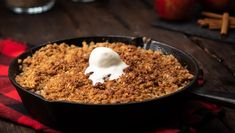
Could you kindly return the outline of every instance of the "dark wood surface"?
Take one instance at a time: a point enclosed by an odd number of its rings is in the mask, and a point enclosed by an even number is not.
[[[204,71],[206,80],[205,89],[224,92],[235,93],[235,44],[229,44],[187,35],[180,33],[169,31],[151,26],[151,23],[156,19],[156,15],[153,9],[153,0],[98,0],[92,3],[74,3],[69,0],[58,0],[54,8],[50,11],[42,14],[34,15],[17,15],[11,12],[4,6],[4,2],[0,0],[0,35],[4,37],[10,37],[27,43],[33,45],[37,45],[49,41],[83,36],[100,35],[115,35],[138,36],[146,36],[173,46],[178,48],[190,54],[196,58],[200,66]],[[199,131],[204,132],[235,132],[235,110],[230,108],[224,107],[226,114],[225,118],[222,120],[214,120],[206,125]],[[28,132],[26,133],[35,132],[32,129],[14,124],[6,120],[0,119],[0,132],[3,133],[7,132],[22,133]]]

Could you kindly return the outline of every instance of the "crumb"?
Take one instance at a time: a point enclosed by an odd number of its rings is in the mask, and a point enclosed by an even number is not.
[[[106,42],[96,43],[92,42],[89,44],[83,41],[83,47],[78,47],[74,45],[69,45],[64,43],[58,44],[49,44],[36,51],[32,57],[28,57],[22,60],[18,60],[22,73],[16,76],[16,80],[21,86],[38,94],[43,96],[45,99],[55,101],[66,101],[83,103],[102,104],[110,104],[119,103],[136,102],[159,97],[176,91],[184,87],[192,80],[193,76],[185,67],[181,65],[173,55],[165,55],[159,51],[146,50],[132,45],[127,45],[123,43],[110,43]],[[129,67],[124,70],[124,74],[119,78],[115,80],[105,80],[105,83],[93,86],[92,81],[88,79],[90,77],[84,74],[84,72],[88,65],[89,56],[92,50],[97,47],[109,47],[119,54],[121,58]]]

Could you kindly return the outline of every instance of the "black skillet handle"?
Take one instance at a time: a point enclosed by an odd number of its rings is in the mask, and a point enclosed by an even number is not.
[[[200,88],[196,88],[190,91],[192,92],[192,93],[201,99],[212,102],[218,104],[229,107],[234,108],[235,108],[235,94],[222,92],[213,91],[209,91],[204,89],[202,87]]]
[[[223,92],[213,91],[204,90],[206,89],[202,87],[205,81],[203,77],[203,72],[201,68],[199,71],[199,74],[197,80],[197,87],[191,90],[192,93],[198,97],[207,101],[208,101],[225,106],[226,106],[230,107],[235,108],[235,94]]]

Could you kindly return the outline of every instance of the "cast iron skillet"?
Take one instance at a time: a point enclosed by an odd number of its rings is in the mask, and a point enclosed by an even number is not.
[[[162,97],[142,102],[119,104],[83,104],[70,102],[54,101],[48,101],[36,94],[26,90],[15,81],[15,76],[21,72],[19,69],[18,59],[23,59],[33,54],[37,50],[46,45],[46,44],[39,46],[25,52],[13,60],[9,68],[9,76],[10,80],[17,90],[25,107],[34,118],[47,125],[62,130],[71,131],[75,129],[80,129],[84,128],[84,130],[93,129],[97,130],[97,128],[103,129],[112,128],[117,128],[128,126],[129,128],[131,124],[137,123],[141,125],[151,121],[152,120],[159,120],[163,117],[170,117],[173,111],[179,107],[183,101],[186,101],[193,94],[214,102],[235,106],[234,97],[228,94],[225,95],[217,93],[211,94],[202,89],[197,87],[196,82],[200,73],[199,72],[199,68],[195,60],[189,55],[175,48],[159,42],[138,37],[136,38],[132,37],[102,36],[97,37],[84,37],[78,38],[59,41],[56,41],[56,43],[64,42],[68,44],[73,44],[81,47],[82,41],[91,42],[91,41],[98,42],[102,42],[106,41],[111,42],[122,42],[128,44],[134,44],[146,49],[159,50],[166,54],[172,54],[179,60],[182,65],[187,66],[187,68],[194,76],[194,77],[190,84],[178,91]]]

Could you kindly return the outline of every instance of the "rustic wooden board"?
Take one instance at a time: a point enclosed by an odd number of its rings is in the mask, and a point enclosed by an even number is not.
[[[0,3],[0,14],[1,18],[0,25],[0,34],[5,37],[9,37],[23,41],[33,45],[37,45],[49,41],[82,36],[97,35],[112,35],[146,36],[173,46],[178,48],[194,56],[197,60],[200,66],[204,71],[206,80],[205,89],[226,92],[235,93],[234,86],[235,80],[234,76],[235,70],[235,46],[230,44],[220,42],[184,34],[177,32],[165,30],[161,28],[156,28],[151,25],[156,19],[156,15],[153,9],[153,0],[135,0],[131,1],[123,0],[103,0],[87,4],[81,3],[74,3],[70,1],[60,0],[52,10],[46,13],[35,15],[17,15],[12,13],[4,7],[2,0]],[[235,127],[234,123],[235,117],[235,110],[233,109],[225,108],[226,112],[226,117],[222,120],[215,120],[209,123],[205,127],[201,129],[201,132],[218,131],[231,132],[235,132]],[[34,132],[27,128],[19,126],[15,124],[0,120],[0,132],[11,132],[15,131],[20,133],[25,132]]]
[[[35,132],[34,130],[24,126],[18,125],[8,121],[4,120],[1,119],[0,122],[0,132],[3,133],[35,133]]]
[[[215,40],[218,41],[234,44],[235,44],[235,32],[233,29],[229,31],[229,36],[227,37],[221,37],[220,32],[220,30],[209,30],[209,29],[205,27],[199,27],[201,26],[197,25],[197,21],[198,20],[194,19],[190,21],[182,22],[170,22],[162,20],[158,18],[152,23],[153,25],[154,26],[162,28],[169,30],[171,30],[184,33],[190,35],[202,37]]]

